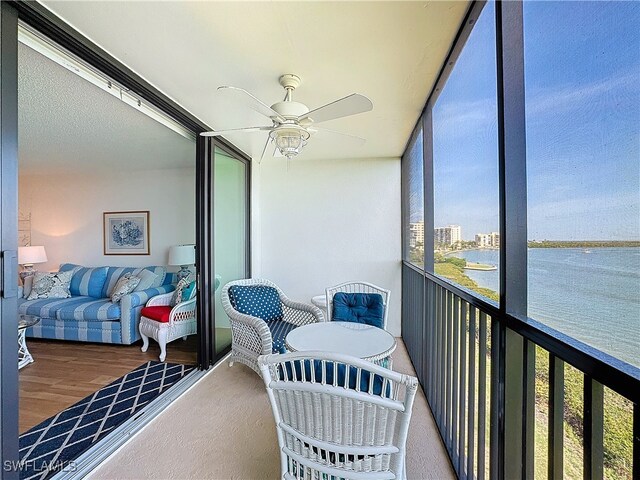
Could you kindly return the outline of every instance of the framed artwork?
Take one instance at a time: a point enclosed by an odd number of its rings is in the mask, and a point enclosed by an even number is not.
[[[103,212],[103,218],[104,255],[150,255],[149,211],[125,211],[121,212]]]

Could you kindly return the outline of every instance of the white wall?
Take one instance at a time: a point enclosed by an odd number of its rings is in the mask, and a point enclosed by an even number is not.
[[[400,335],[401,291],[401,221],[400,158],[317,160],[292,160],[288,171],[285,158],[267,158],[259,165],[253,161],[253,277],[261,276],[276,282],[290,298],[309,303],[312,296],[323,294],[326,287],[350,280],[364,280],[392,290],[389,315],[389,330],[395,335]]]
[[[141,171],[118,171],[106,174],[76,175],[68,173],[53,175],[21,175],[19,179],[19,205],[21,212],[31,212],[31,245],[45,245],[49,263],[36,265],[37,270],[56,270],[61,263],[69,262],[90,266],[106,265],[126,266],[166,265],[169,246],[195,242],[195,168],[178,169]],[[150,255],[121,256],[103,255],[103,211],[150,210]]]

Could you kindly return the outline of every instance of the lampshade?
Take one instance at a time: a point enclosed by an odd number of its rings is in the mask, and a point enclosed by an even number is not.
[[[18,263],[22,265],[30,265],[38,263],[43,263],[48,261],[44,246],[28,246],[24,247],[18,247]]]
[[[195,264],[195,244],[188,244],[186,245],[179,245],[170,247],[168,265],[191,265]]]

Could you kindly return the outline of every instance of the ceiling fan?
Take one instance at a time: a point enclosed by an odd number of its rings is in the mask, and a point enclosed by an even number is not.
[[[274,155],[278,153],[290,159],[300,153],[312,135],[319,131],[335,134],[344,135],[364,144],[364,139],[351,135],[315,127],[318,123],[371,111],[374,104],[365,96],[355,93],[312,110],[303,104],[292,100],[293,91],[300,85],[301,80],[298,76],[291,74],[286,74],[279,77],[279,82],[286,91],[284,100],[269,106],[244,89],[230,86],[220,86],[217,90],[233,94],[247,106],[270,119],[273,125],[258,126],[208,132],[201,133],[202,136],[218,136],[230,133],[268,131],[269,135],[261,155],[261,161],[271,142],[275,144]]]

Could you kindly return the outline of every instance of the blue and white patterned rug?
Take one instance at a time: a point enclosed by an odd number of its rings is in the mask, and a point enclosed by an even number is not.
[[[192,371],[194,367],[178,364],[162,363],[155,361],[149,361],[105,387],[29,430],[20,436],[19,443],[21,464],[20,479],[43,479],[66,467],[73,467],[73,461],[94,444],[124,422],[187,374]]]

